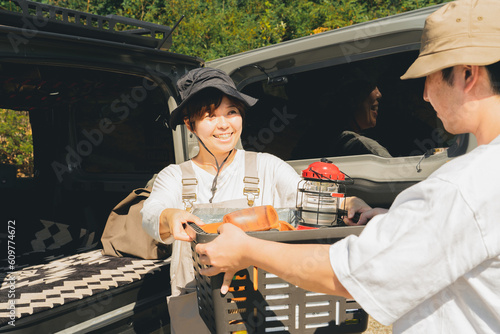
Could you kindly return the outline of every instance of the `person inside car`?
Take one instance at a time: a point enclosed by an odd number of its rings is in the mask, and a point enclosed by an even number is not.
[[[393,333],[500,333],[500,226],[498,222],[500,207],[495,199],[500,198],[500,98],[500,3],[496,0],[460,0],[448,3],[429,16],[424,27],[419,57],[401,78],[406,79],[426,77],[423,99],[432,104],[447,131],[454,134],[471,133],[477,138],[478,148],[445,164],[425,180],[400,193],[387,213],[375,215],[359,237],[350,236],[332,245],[299,245],[278,243],[252,238],[233,225],[224,224],[219,228],[220,235],[212,242],[195,246],[203,264],[213,266],[202,270],[202,274],[213,275],[224,272],[224,281],[221,291],[226,292],[235,272],[252,265],[277,275],[305,289],[353,298],[375,319],[385,325],[393,324]]]
[[[388,158],[392,157],[388,150],[372,137],[376,126],[382,94],[374,80],[358,67],[349,67],[348,69],[339,73],[339,84],[331,88],[319,98],[315,106],[311,108],[308,127],[314,130],[307,131],[292,153],[293,159],[300,159],[320,156],[325,157],[331,157],[370,154]],[[322,118],[323,122],[316,122],[317,118]],[[304,151],[308,152],[304,157]]]
[[[188,221],[203,225],[200,218],[191,213],[195,209],[226,208],[232,211],[253,206],[271,205],[277,208],[289,208],[295,206],[298,182],[301,178],[289,164],[270,154],[249,152],[235,148],[241,136],[244,115],[247,109],[255,104],[257,100],[247,95],[238,92],[231,78],[221,70],[209,68],[198,68],[190,71],[178,80],[177,84],[182,100],[181,104],[171,113],[170,126],[174,129],[181,124],[185,124],[188,130],[198,139],[199,153],[189,161],[178,165],[171,165],[163,169],[156,178],[150,196],[145,202],[141,212],[143,216],[143,227],[152,237],[161,242],[173,244],[171,268],[171,280],[172,294],[168,301],[172,333],[204,333],[209,332],[198,313],[192,258],[190,243],[191,239],[184,230],[184,226]],[[356,198],[349,198],[345,204],[350,208],[365,207],[364,202]],[[350,217],[354,215],[351,208]]]
[[[375,127],[377,123],[380,102],[382,95],[377,85],[366,76],[358,74],[352,78],[345,81],[335,95],[335,108],[338,112],[338,123],[337,128],[342,128],[337,141],[333,146],[335,151],[331,155],[338,156],[369,154],[373,154],[388,158],[392,157],[386,148],[381,145],[375,140],[366,135],[366,131]]]

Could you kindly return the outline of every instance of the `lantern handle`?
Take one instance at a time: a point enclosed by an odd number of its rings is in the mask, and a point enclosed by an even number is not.
[[[341,181],[343,184],[351,185],[355,183],[354,180],[355,179],[353,179],[347,174],[341,171],[346,177],[349,180]]]
[[[341,180],[335,179],[337,180],[332,179],[329,177],[315,170],[311,167],[309,167],[309,171],[310,171],[319,177],[330,181],[333,182],[346,185],[350,185],[354,184],[354,180],[347,174],[339,170],[341,173],[345,175],[348,180]]]

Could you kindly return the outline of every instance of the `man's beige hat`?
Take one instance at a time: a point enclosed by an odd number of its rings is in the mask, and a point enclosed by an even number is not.
[[[406,79],[423,77],[439,70],[457,65],[488,65],[500,61],[500,0],[459,0],[447,4],[429,16],[426,20],[421,41],[420,55],[400,79]]]

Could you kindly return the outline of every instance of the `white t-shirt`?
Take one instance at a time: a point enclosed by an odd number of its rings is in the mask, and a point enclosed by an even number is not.
[[[277,208],[286,208],[295,207],[296,203],[297,187],[300,177],[291,166],[282,160],[270,154],[264,153],[257,153],[257,166],[259,181],[260,195],[255,201],[254,206],[271,205]],[[154,239],[161,241],[159,234],[159,217],[162,211],[167,208],[185,209],[182,202],[182,174],[179,165],[170,165],[161,171],[156,179],[150,196],[145,202],[141,212],[143,217],[143,227]],[[245,155],[243,150],[237,150],[234,159],[231,164],[224,168],[218,177],[217,188],[213,201],[215,203],[237,199],[246,198],[243,193],[244,186],[243,179],[245,175]],[[212,196],[211,189],[214,176],[196,165],[191,160],[198,182],[196,191],[197,197],[196,203],[208,203]],[[168,238],[167,242],[172,242],[172,238]]]
[[[379,322],[393,325],[393,333],[500,333],[500,136],[489,144],[480,146],[473,151],[444,165],[425,180],[403,192],[398,196],[387,214],[374,217],[359,237],[351,236],[331,246],[330,259],[332,267],[340,281],[362,307]]]

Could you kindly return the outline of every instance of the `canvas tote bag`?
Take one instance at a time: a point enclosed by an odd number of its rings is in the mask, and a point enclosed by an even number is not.
[[[142,227],[142,216],[140,212],[143,206],[145,200],[149,197],[151,188],[148,186],[155,180],[151,180],[146,188],[139,188],[134,190],[124,199],[119,204],[114,207],[109,216],[101,239],[103,249],[102,254],[117,257],[132,256],[144,259],[164,259],[171,255],[171,245],[166,245],[155,240],[144,231]]]

